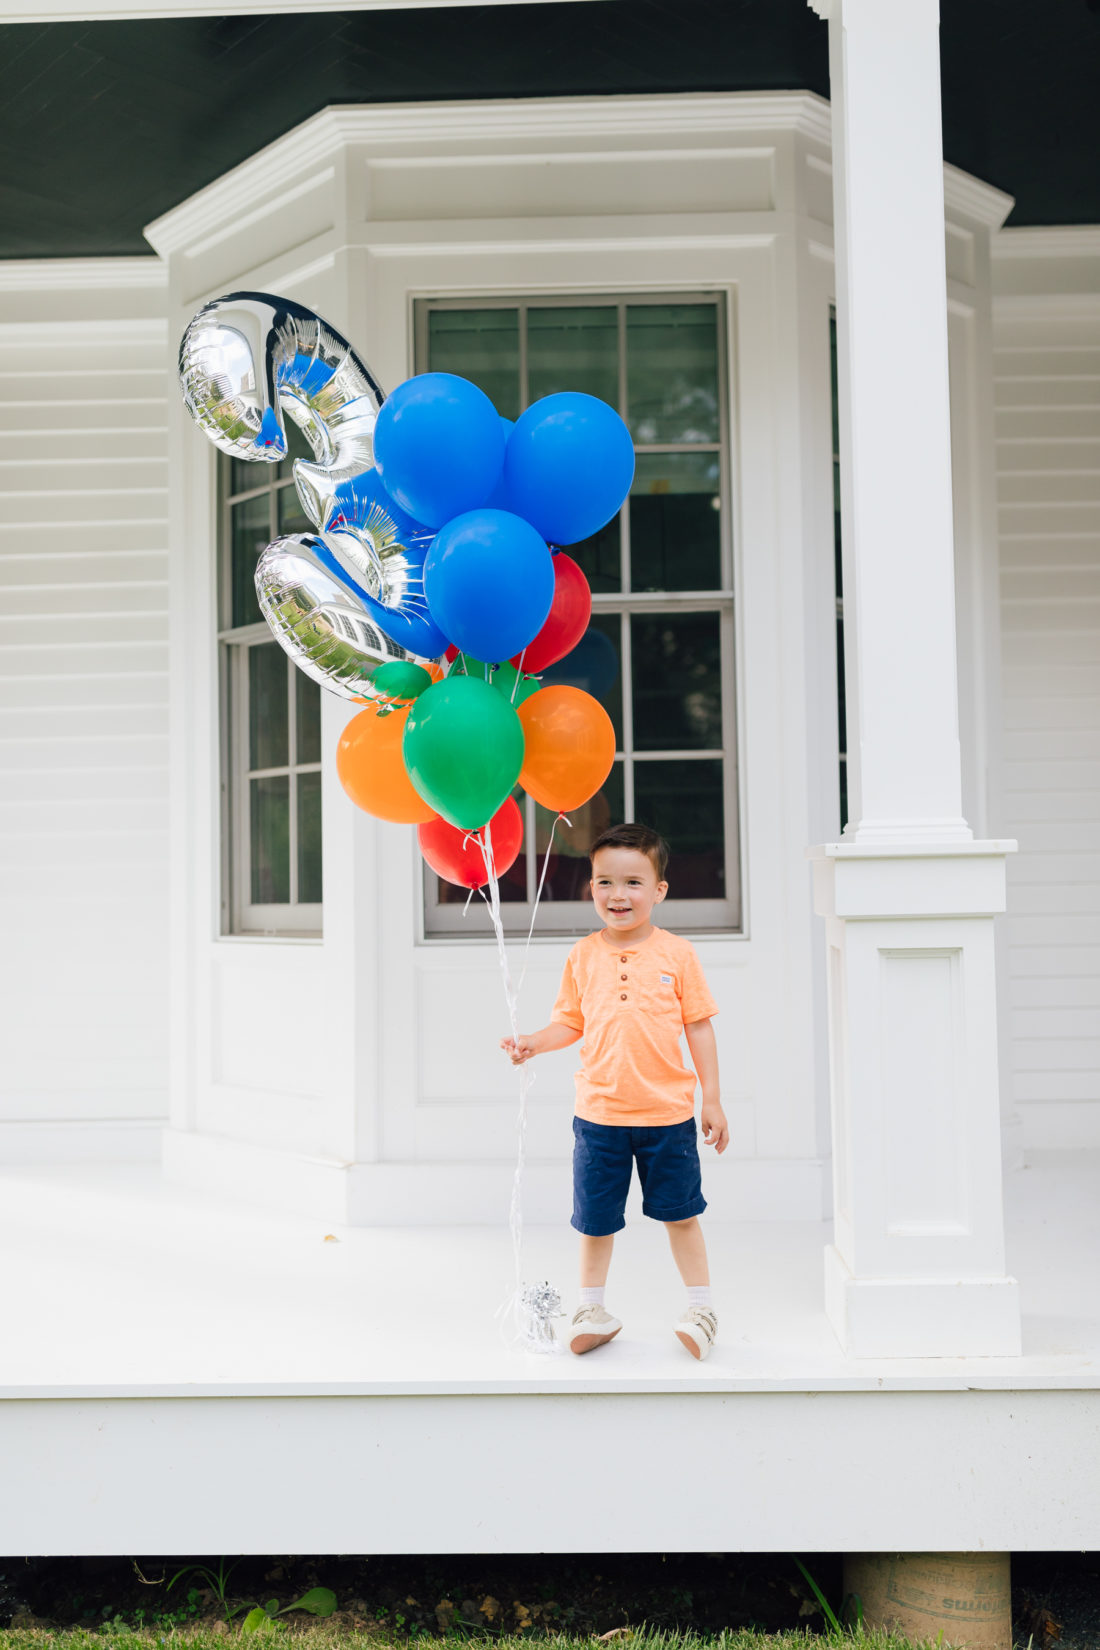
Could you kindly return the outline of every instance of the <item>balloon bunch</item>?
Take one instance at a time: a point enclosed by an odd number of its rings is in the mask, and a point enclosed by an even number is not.
[[[288,452],[284,417],[294,419],[311,446],[315,462],[294,461],[294,485],[316,532],[277,539],[261,553],[255,575],[260,606],[276,639],[300,668],[326,688],[365,704],[340,739],[336,765],[345,791],[358,806],[381,819],[416,824],[423,857],[445,879],[472,889],[511,866],[521,847],[522,819],[512,793],[518,783],[543,806],[558,813],[580,806],[600,788],[612,765],[616,738],[599,701],[575,686],[537,679],[578,645],[588,628],[592,596],[580,566],[562,549],[592,535],[617,513],[632,484],[634,457],[630,433],[612,408],[588,394],[566,392],[546,396],[510,423],[474,384],[448,373],[411,377],[385,398],[372,374],[343,337],[305,307],[265,294],[235,293],[207,305],[190,323],[180,347],[180,377],[188,410],[217,446],[237,458],[278,463]]]

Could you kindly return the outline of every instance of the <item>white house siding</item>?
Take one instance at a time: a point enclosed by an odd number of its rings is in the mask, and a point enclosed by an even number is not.
[[[1000,829],[1019,840],[1019,854],[1010,865],[1007,1002],[1011,1091],[1024,1147],[1100,1146],[1100,391],[1100,229],[1046,229],[1003,232],[996,243],[994,315],[1003,655],[1003,790]]]
[[[0,884],[3,906],[3,1060],[0,1064],[0,1160],[154,1156],[167,1095],[167,547],[166,336],[163,272],[155,258],[0,265],[0,684]]]

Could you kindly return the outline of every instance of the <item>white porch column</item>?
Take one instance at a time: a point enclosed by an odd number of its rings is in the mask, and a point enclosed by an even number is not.
[[[850,822],[840,843],[813,849],[816,909],[827,919],[836,1232],[826,1256],[826,1310],[852,1356],[971,1356],[1019,1352],[1017,1285],[1004,1272],[992,921],[1004,907],[1004,855],[1014,844],[975,841],[962,813],[956,679],[943,183],[937,0],[810,0],[829,21],[835,233]]]

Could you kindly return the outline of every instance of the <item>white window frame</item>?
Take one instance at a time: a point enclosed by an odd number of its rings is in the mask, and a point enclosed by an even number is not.
[[[719,418],[717,443],[642,443],[635,449],[640,453],[717,452],[720,472],[720,588],[712,591],[593,593],[593,614],[619,613],[623,688],[622,743],[615,760],[623,766],[624,816],[633,819],[634,763],[667,760],[723,760],[724,853],[727,882],[735,881],[734,892],[721,899],[675,899],[675,852],[669,875],[672,892],[661,908],[662,921],[679,930],[742,936],[745,932],[744,870],[741,849],[733,531],[727,293],[719,289],[666,289],[641,292],[595,290],[575,293],[463,294],[417,298],[413,310],[415,371],[428,367],[429,317],[433,311],[501,308],[519,311],[520,407],[527,405],[526,314],[527,309],[619,306],[619,411],[626,403],[626,306],[705,304],[715,309]],[[720,689],[722,697],[723,746],[719,749],[634,752],[632,708],[631,614],[679,614],[716,611],[720,621]],[[461,903],[440,903],[435,875],[425,865],[422,880],[423,939],[433,941],[488,933],[490,921],[477,899],[465,914]],[[594,909],[588,900],[547,901],[539,906],[538,931],[545,936],[578,934],[591,930]],[[543,858],[527,852],[527,900],[501,903],[501,917],[506,932],[526,933]],[[630,584],[629,498],[620,511],[622,584]],[[522,797],[525,844],[534,843],[535,803]]]
[[[830,375],[832,424],[831,435],[834,509],[834,542],[837,684],[838,784],[839,825],[842,833],[848,819],[848,782],[844,645],[844,602],[841,565],[836,553],[841,534],[839,495],[840,456],[839,451],[839,420],[836,412],[838,391],[836,341],[836,302],[829,305],[830,353]]]
[[[236,494],[230,492],[231,460],[219,454],[218,598],[219,602],[218,661],[221,770],[221,886],[220,909],[223,936],[321,937],[323,930],[323,903],[298,904],[298,829],[297,784],[299,775],[322,772],[322,761],[297,763],[296,665],[282,653],[287,676],[288,712],[288,763],[272,769],[254,770],[250,767],[249,707],[249,651],[258,645],[278,646],[264,622],[235,627],[225,622],[232,618],[232,506],[257,497],[269,497],[269,542],[278,536],[278,494],[295,483],[272,472],[255,487]],[[290,903],[260,903],[251,901],[250,782],[254,777],[288,775]]]

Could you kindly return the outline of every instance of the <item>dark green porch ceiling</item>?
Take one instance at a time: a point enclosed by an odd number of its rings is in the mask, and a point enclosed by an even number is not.
[[[328,104],[586,94],[802,89],[828,94],[827,29],[802,0],[596,0],[592,3],[212,17],[128,22],[21,24],[0,27],[5,95],[0,107],[0,256],[10,258],[140,254],[149,250],[141,227]],[[1096,112],[1100,105],[1100,0],[941,0],[945,155],[953,163],[1017,196],[1012,224],[1100,223]]]

